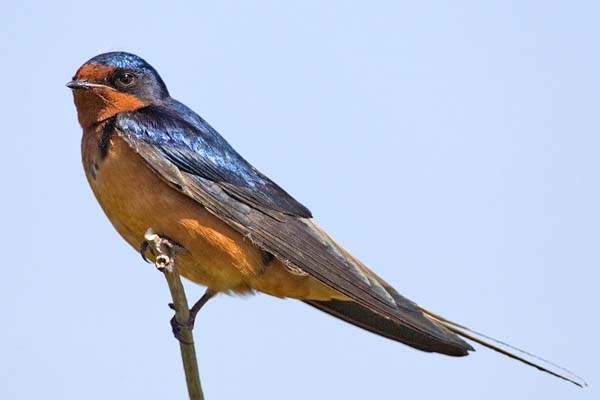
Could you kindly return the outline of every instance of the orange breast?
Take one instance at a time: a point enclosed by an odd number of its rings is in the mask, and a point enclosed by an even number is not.
[[[178,268],[184,277],[218,291],[225,292],[247,293],[256,290],[280,297],[321,300],[344,297],[310,277],[294,274],[277,259],[265,265],[264,252],[209,212],[197,202],[169,186],[149,168],[143,160],[116,134],[112,136],[106,156],[102,159],[99,149],[101,126],[84,131],[82,142],[82,155],[87,178],[98,201],[115,228],[132,247],[139,249],[145,231],[150,227],[159,234],[169,237],[186,248],[190,254],[178,256]]]

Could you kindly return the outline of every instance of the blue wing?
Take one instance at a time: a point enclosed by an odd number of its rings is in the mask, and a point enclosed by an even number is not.
[[[280,213],[298,217],[311,218],[311,212],[287,193],[279,186],[255,168],[236,152],[223,137],[199,116],[187,107],[172,98],[163,104],[150,106],[132,113],[123,113],[118,115],[115,122],[117,129],[128,132],[132,136],[157,148],[162,155],[183,171],[219,183],[228,194],[255,208],[275,217]]]
[[[308,219],[310,212],[279,187],[255,169],[233,150],[208,124],[186,107],[169,99],[167,104],[155,106],[116,116],[114,122],[117,132],[168,185],[193,199],[257,246],[273,255],[297,273],[306,274],[347,296],[352,304],[337,302],[309,302],[314,306],[357,325],[425,351],[434,351],[456,356],[467,354],[471,347],[460,338],[424,316],[414,303],[401,296],[382,280],[351,256]]]

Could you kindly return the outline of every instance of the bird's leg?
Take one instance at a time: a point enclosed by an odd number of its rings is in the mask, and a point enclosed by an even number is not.
[[[181,331],[184,329],[192,331],[194,327],[196,317],[201,308],[217,293],[208,287],[203,295],[192,307],[189,311],[189,318],[185,323],[181,323],[177,320],[175,316],[170,321],[172,328],[174,336],[181,342],[186,343],[181,336]],[[170,309],[175,309],[173,302],[169,304]]]
[[[148,248],[155,258],[154,263],[158,270],[163,272],[167,280],[174,302],[168,305],[175,311],[175,315],[170,322],[175,336],[182,344],[193,345],[192,329],[197,311],[193,312],[197,307],[198,311],[202,306],[211,296],[205,295],[206,299],[202,302],[202,299],[191,310],[188,310],[188,305],[184,290],[176,266],[176,254],[188,252],[185,248],[167,237],[162,237],[149,228],[144,235],[144,240],[140,246],[140,252],[142,257],[145,261],[150,262],[146,257]]]
[[[155,257],[154,263],[158,269],[166,273],[176,273],[175,268],[175,254],[188,252],[185,248],[168,238],[156,234],[149,228],[145,235],[145,239],[140,246],[140,252],[142,257],[145,261],[150,262],[146,256],[148,248]],[[187,300],[181,310],[177,309],[173,303],[168,304],[170,308],[177,312],[170,321],[173,333],[176,339],[184,344],[194,344],[184,338],[183,330],[191,332],[193,329],[196,316],[205,303],[217,293],[208,288],[202,297],[195,303],[191,309],[187,310]],[[182,323],[178,319],[178,311],[183,313],[184,309],[187,317]]]

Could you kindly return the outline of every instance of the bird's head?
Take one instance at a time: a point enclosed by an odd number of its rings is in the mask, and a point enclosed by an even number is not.
[[[73,78],[66,86],[73,90],[74,99],[77,109],[79,122],[84,129],[114,116],[119,113],[133,111],[162,101],[170,96],[166,86],[154,68],[141,58],[133,54],[122,52],[110,52],[95,56],[80,67]]]

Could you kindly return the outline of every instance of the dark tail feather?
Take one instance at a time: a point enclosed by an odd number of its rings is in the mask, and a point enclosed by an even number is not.
[[[439,339],[399,324],[374,312],[359,304],[351,301],[340,301],[336,300],[324,301],[317,301],[309,300],[304,302],[325,312],[333,316],[341,319],[354,325],[390,339],[401,342],[417,349],[428,352],[435,352],[453,356],[463,356],[468,355],[468,351],[473,349],[470,345],[452,333],[448,333],[447,340]]]
[[[544,359],[524,350],[520,349],[509,344],[486,335],[446,319],[427,310],[420,308],[424,315],[454,333],[462,337],[477,343],[492,350],[549,374],[572,383],[580,387],[584,387],[588,386],[585,380],[571,371],[552,362]],[[531,361],[524,357],[529,357],[537,362]],[[519,352],[522,356],[515,354]],[[539,365],[544,363],[546,366]],[[556,370],[561,371],[563,372],[556,372]]]

